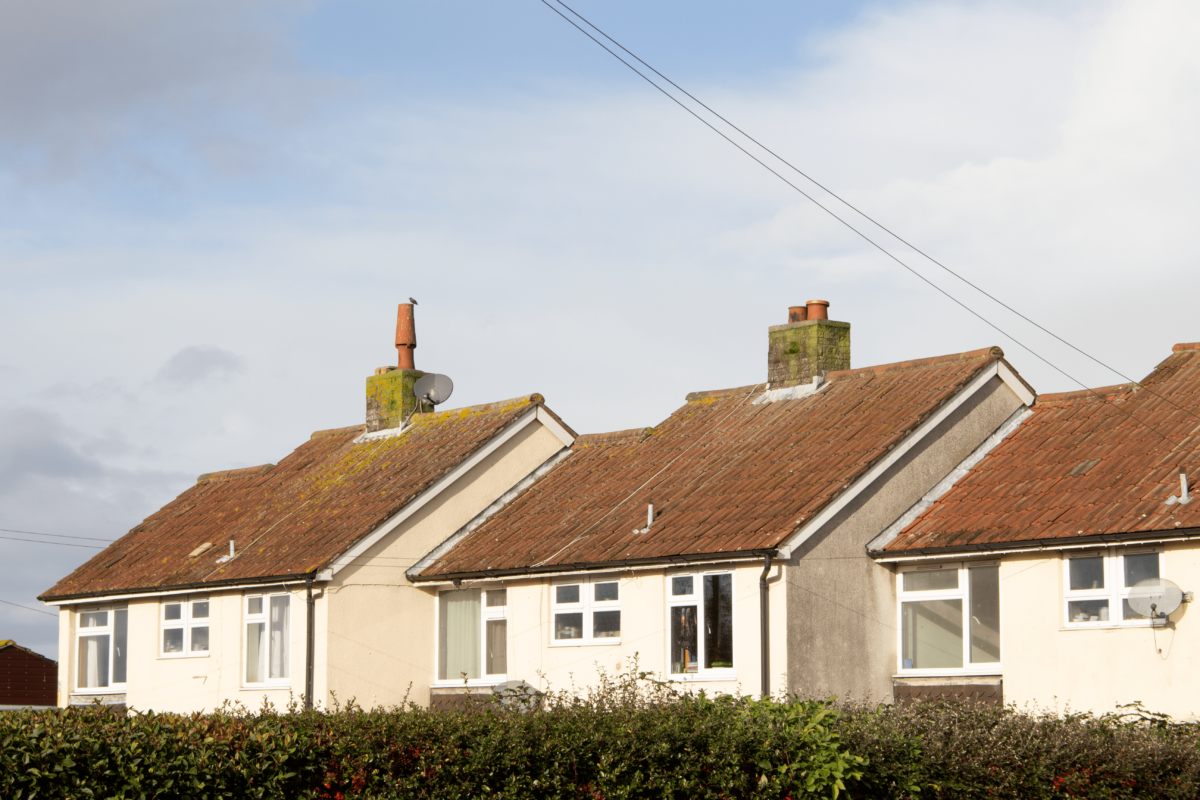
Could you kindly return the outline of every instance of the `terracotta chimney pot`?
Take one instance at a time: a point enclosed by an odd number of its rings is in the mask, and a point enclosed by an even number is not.
[[[789,306],[788,323],[792,323],[806,321],[808,318],[807,306]]]
[[[414,309],[412,304],[399,304],[398,308],[395,345],[398,350],[398,368],[402,370],[415,370],[413,351],[417,345],[415,330]]]
[[[829,302],[822,300],[810,300],[806,302],[807,320],[828,320],[828,310]]]

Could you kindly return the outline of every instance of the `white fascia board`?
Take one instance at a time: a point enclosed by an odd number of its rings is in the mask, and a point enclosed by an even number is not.
[[[701,567],[717,565],[743,566],[752,562],[757,569],[762,563],[762,556],[748,556],[683,562],[669,562],[623,566],[615,566],[608,568],[566,570],[561,571],[503,575],[492,578],[480,577],[461,579],[460,586],[469,586],[477,584],[492,584],[530,580],[540,580],[544,578],[574,577],[672,569],[686,571],[694,567]],[[453,586],[453,579],[424,581],[414,584],[415,588]]]
[[[996,360],[985,368],[965,387],[920,424],[840,494],[809,520],[800,525],[792,535],[779,546],[778,551],[780,559],[790,559],[793,550],[812,536],[915,446],[994,377],[1000,376],[1004,382],[1016,391],[1009,379],[1020,385],[1010,371],[1008,380],[1000,372],[1001,361]],[[1030,394],[1022,388],[1018,396],[1023,399]]]
[[[1087,550],[1095,551],[1115,547],[1132,547],[1150,545],[1168,544],[1176,542],[1192,542],[1200,540],[1200,535],[1166,537],[1148,537],[1116,541],[1093,541],[1074,544],[1034,545],[1019,548],[967,551],[939,554],[903,555],[873,556],[872,559],[878,563],[901,563],[931,561],[944,561],[995,560],[1011,554],[1038,552],[1052,553],[1062,551]]]
[[[1007,363],[999,359],[996,363],[998,370],[998,375],[1026,406],[1032,406],[1036,399],[1036,395],[1029,388],[1015,373]]]
[[[332,574],[348,566],[414,514],[434,499],[525,428],[537,421],[547,425],[562,440],[564,435],[570,438],[565,429],[537,406],[527,412],[488,442],[471,456],[460,463],[436,483],[385,521],[366,537],[333,559]],[[547,422],[555,422],[552,428]]]
[[[293,579],[274,581],[268,578],[254,583],[228,584],[220,584],[207,587],[202,586],[183,589],[161,590],[131,593],[129,592],[50,601],[42,601],[44,605],[53,606],[100,604],[123,600],[184,595],[198,595],[213,594],[230,591],[238,591],[250,589],[260,589],[271,586],[304,586],[306,581]],[[332,580],[332,570],[319,570],[314,576],[314,584]]]
[[[536,409],[537,419],[561,441],[565,447],[569,447],[573,445],[576,437],[569,431],[550,413],[546,409],[539,405]]]

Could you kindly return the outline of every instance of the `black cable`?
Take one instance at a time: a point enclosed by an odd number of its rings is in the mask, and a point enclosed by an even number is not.
[[[32,543],[44,545],[67,546],[82,548],[102,550],[107,548],[96,546],[58,542],[42,541],[0,536],[0,540],[7,540],[26,543]]]
[[[1042,362],[1106,403],[1104,397],[990,321],[910,266],[823,204],[747,150],[660,86],[647,76],[581,27],[546,0],[539,0],[545,5],[660,92],[750,158],[889,258],[963,309]],[[1112,407],[1117,409],[1176,447],[1181,445],[1113,402]]]
[[[27,606],[0,599],[0,603],[28,610],[36,613],[40,613],[56,617],[58,617],[58,614],[44,611]]]
[[[52,534],[0,528],[0,532],[16,533],[21,534],[52,537],[57,538],[64,538],[86,540],[94,541],[111,542],[116,540],[91,537],[87,537]]]

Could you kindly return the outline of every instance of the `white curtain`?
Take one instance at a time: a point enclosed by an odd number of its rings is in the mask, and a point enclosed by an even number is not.
[[[262,683],[266,678],[267,654],[269,650],[266,631],[266,624],[262,622],[247,623],[246,642],[247,646],[246,661],[246,683]]]
[[[464,673],[468,679],[480,678],[480,621],[481,613],[479,588],[444,592],[439,595],[440,609],[439,637],[440,641],[439,680],[460,680]]]
[[[287,650],[289,636],[290,600],[289,596],[275,596],[270,599],[270,679],[283,679],[289,677],[289,662]]]
[[[80,667],[79,684],[80,688],[103,688],[108,686],[108,656],[110,637],[106,636],[80,637]]]

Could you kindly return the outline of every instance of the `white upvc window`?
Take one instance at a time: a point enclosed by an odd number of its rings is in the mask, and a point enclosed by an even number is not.
[[[996,674],[1001,671],[999,563],[924,565],[904,568],[898,576],[898,633],[899,673],[911,675]]]
[[[76,687],[78,691],[89,693],[124,692],[127,678],[128,607],[96,607],[81,608],[78,613],[76,635],[76,650],[78,667],[76,673]]]
[[[620,592],[619,581],[614,577],[589,577],[572,581],[552,584],[550,588],[552,620],[551,646],[615,645],[620,643],[621,627]]]
[[[160,605],[161,636],[160,641],[160,656],[173,658],[186,657],[200,657],[209,655],[209,629],[210,604],[208,597],[188,596],[173,596],[164,600]]]
[[[1151,620],[1133,610],[1128,603],[1130,592],[1139,581],[1160,579],[1161,554],[1159,550],[1146,548],[1107,548],[1094,551],[1068,552],[1064,558],[1064,591],[1063,610],[1066,628],[1088,628],[1122,626],[1139,627],[1152,625]]]
[[[444,684],[490,685],[505,682],[507,673],[507,589],[502,587],[485,589],[475,588],[444,591],[439,594],[438,613],[438,634],[439,640],[437,682]]]
[[[667,575],[669,629],[668,664],[671,677],[675,679],[727,680],[736,678],[734,654],[733,574],[729,572],[678,574]]]
[[[248,687],[277,686],[290,685],[290,595],[286,593],[262,593],[245,596],[244,601],[245,636],[243,651],[245,655],[244,685]]]

